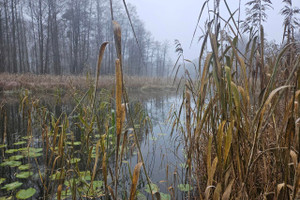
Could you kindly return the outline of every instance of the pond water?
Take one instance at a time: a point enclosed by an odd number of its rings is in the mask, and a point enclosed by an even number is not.
[[[1,145],[0,151],[1,155],[0,162],[0,197],[7,198],[22,194],[20,191],[30,188],[36,190],[32,199],[41,199],[45,198],[45,186],[56,187],[48,183],[43,175],[52,170],[51,180],[56,182],[57,174],[52,172],[58,168],[50,169],[46,167],[49,160],[50,153],[44,150],[45,146],[45,135],[40,133],[44,130],[37,126],[36,127],[34,122],[43,119],[32,119],[31,125],[23,116],[21,106],[22,102],[14,97],[2,104],[0,130]],[[186,171],[182,137],[174,131],[171,136],[172,124],[170,120],[174,112],[178,110],[183,100],[176,93],[167,92],[165,93],[140,94],[128,95],[133,96],[131,105],[141,105],[146,114],[151,120],[152,127],[145,132],[139,134],[139,140],[144,161],[147,173],[155,187],[161,194],[163,199],[170,199],[172,194],[176,198],[182,199],[185,193],[178,190],[177,186],[186,183],[185,176]],[[66,148],[65,151],[72,152],[73,158],[66,157],[63,159],[68,160],[68,165],[74,165],[77,170],[87,169],[86,163],[89,163],[88,157],[83,154],[80,131],[74,131],[74,133],[68,133],[66,138],[73,138],[64,143],[73,146],[70,148]],[[120,180],[119,184],[120,198],[126,198],[130,192],[131,180],[129,175],[133,170],[139,159],[136,148],[133,152],[128,151],[125,155],[122,164],[120,172]],[[59,102],[49,99],[41,104],[54,114],[52,116],[59,117],[62,112],[69,113],[73,110],[75,105],[67,103],[69,101]],[[147,182],[144,171],[142,168],[137,190],[139,194],[138,199],[147,199],[151,197],[147,191]],[[114,155],[107,161],[114,164]],[[28,135],[28,131],[33,133],[33,139]],[[53,194],[49,199],[55,199],[57,195]],[[89,168],[93,170],[93,162]],[[108,175],[108,182],[112,178]],[[100,185],[103,185],[102,181],[98,181]],[[69,199],[68,194],[63,197]],[[87,176],[91,176],[89,171]],[[122,191],[126,191],[125,196]],[[96,135],[96,139],[100,137]],[[47,144],[51,147],[52,144]],[[94,153],[94,147],[92,153]]]

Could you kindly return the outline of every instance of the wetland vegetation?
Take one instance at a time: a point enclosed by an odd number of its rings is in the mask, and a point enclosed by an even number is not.
[[[272,9],[272,2],[268,0],[257,0],[247,1],[247,19],[241,24],[240,14],[241,10],[232,10],[226,1],[208,0],[203,3],[198,21],[206,15],[207,19],[203,29],[203,34],[199,38],[201,49],[197,62],[186,59],[180,41],[175,41],[176,50],[178,57],[173,70],[176,77],[183,70],[183,75],[178,79],[176,91],[149,92],[146,88],[146,77],[136,82],[126,73],[136,71],[130,69],[130,64],[145,65],[144,60],[149,64],[152,56],[139,60],[138,52],[142,53],[145,46],[138,42],[143,39],[136,32],[140,29],[134,25],[128,8],[124,0],[124,15],[128,17],[127,27],[119,23],[114,11],[115,6],[112,1],[107,5],[112,33],[106,35],[112,38],[111,44],[103,42],[97,55],[96,68],[93,75],[87,70],[86,78],[78,77],[24,75],[25,79],[36,78],[28,86],[18,91],[18,99],[9,97],[3,92],[0,107],[1,153],[0,176],[0,194],[2,199],[183,199],[300,199],[300,131],[299,127],[300,75],[299,41],[296,34],[299,28],[299,9],[294,7],[291,0],[283,0],[284,8],[280,11],[284,18],[283,39],[281,44],[273,44],[266,40],[263,24],[267,19],[266,9]],[[58,68],[56,57],[49,66],[36,56],[33,60],[44,67],[38,68],[20,67],[26,60],[23,53],[22,61],[11,54],[2,66],[10,72],[21,72],[32,69],[37,73],[52,72],[56,74],[63,72]],[[55,48],[57,34],[55,30],[56,19],[53,4],[54,0],[49,0],[44,6],[49,9],[49,45],[36,47],[34,51]],[[131,55],[122,36],[132,28],[132,41],[136,42],[136,55]],[[163,57],[158,55],[152,73],[160,74],[167,71],[165,63],[166,52]],[[162,89],[158,85],[173,80],[148,78],[150,87]],[[46,95],[38,96],[43,87],[34,91],[39,85],[40,77],[48,79],[45,83]],[[2,74],[3,79],[15,81],[23,80],[21,75]],[[15,15],[17,11],[16,1],[11,0],[11,15]],[[77,63],[74,69],[76,73],[84,71],[81,64]],[[3,11],[8,11],[8,0],[3,0]],[[147,68],[142,68],[137,75],[146,75]],[[131,86],[145,89],[140,91],[130,90]],[[69,52],[73,61],[78,61],[75,55]],[[220,10],[220,4],[224,4],[227,10]],[[229,14],[228,20],[222,17],[223,13]],[[12,39],[11,43],[12,53],[15,47]],[[77,23],[85,30],[84,23]],[[31,9],[40,9],[31,4]],[[66,20],[75,20],[65,15]],[[13,68],[15,62],[21,65]],[[57,83],[50,84],[55,78]],[[85,44],[83,39],[79,45]],[[194,68],[193,73],[188,68]],[[64,60],[67,67],[68,60]],[[107,73],[105,77],[99,75]],[[72,81],[62,80],[68,78]]]

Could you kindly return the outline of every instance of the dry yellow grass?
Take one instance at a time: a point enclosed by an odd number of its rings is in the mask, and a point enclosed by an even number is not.
[[[70,88],[80,89],[84,90],[89,88],[93,82],[95,78],[85,76],[81,76],[65,75],[61,76],[45,75],[23,74],[14,74],[2,73],[0,76],[0,91],[9,91],[21,89],[27,89],[33,91],[52,91],[58,89],[72,89]],[[148,89],[158,89],[160,90],[165,88],[168,89],[176,89],[176,84],[172,85],[172,79],[162,78],[147,77],[129,76],[124,76],[124,81],[126,86],[130,89],[139,89],[143,90]],[[114,87],[115,83],[115,76],[100,76],[98,83],[98,87],[101,88],[110,89]]]

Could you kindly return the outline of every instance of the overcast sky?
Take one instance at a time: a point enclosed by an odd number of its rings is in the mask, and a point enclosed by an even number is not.
[[[197,19],[204,1],[205,0],[127,0],[126,2],[136,6],[139,17],[145,24],[146,29],[152,33],[156,40],[163,42],[164,40],[168,40],[171,44],[170,53],[171,58],[175,59],[176,55],[174,52],[174,40],[178,39],[182,44],[186,58],[191,59],[197,58],[199,53],[199,45],[196,39],[191,48],[189,48],[194,29],[196,25]],[[264,25],[267,39],[272,40],[281,41],[283,29],[282,26],[283,22],[283,18],[279,13],[284,4],[283,4],[281,0],[273,0],[273,10],[268,10],[268,21]],[[226,0],[233,11],[238,8],[238,0]],[[226,17],[228,12],[222,0],[221,1],[221,16]],[[242,0],[241,20],[245,18],[244,9],[244,4],[248,1]],[[300,0],[293,0],[294,6],[300,7]],[[207,18],[207,12],[202,16],[201,22],[204,22]],[[198,28],[197,32],[197,36],[201,35],[201,31]]]

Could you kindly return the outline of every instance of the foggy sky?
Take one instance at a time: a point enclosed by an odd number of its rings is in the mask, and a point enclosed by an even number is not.
[[[177,57],[174,51],[174,40],[177,39],[181,42],[184,49],[184,53],[187,59],[194,59],[198,57],[199,53],[200,45],[197,41],[197,36],[201,36],[201,30],[197,29],[196,39],[194,41],[191,48],[189,48],[192,36],[196,25],[197,19],[204,1],[205,0],[127,0],[126,2],[136,6],[139,17],[145,24],[146,29],[152,33],[156,40],[163,42],[164,40],[168,40],[171,44],[170,49],[170,55],[173,60]],[[282,39],[283,29],[283,17],[279,13],[281,9],[284,5],[281,0],[272,0],[274,9],[267,11],[268,16],[267,23],[264,23],[265,33],[268,40],[275,40],[279,43]],[[227,0],[228,3],[233,13],[238,7],[238,0]],[[222,0],[221,2],[220,12],[222,17],[228,18],[228,12]],[[248,1],[242,0],[241,19],[245,19],[244,4]],[[300,8],[300,0],[294,0],[293,5]],[[202,24],[207,18],[207,12],[205,12],[201,19]]]

